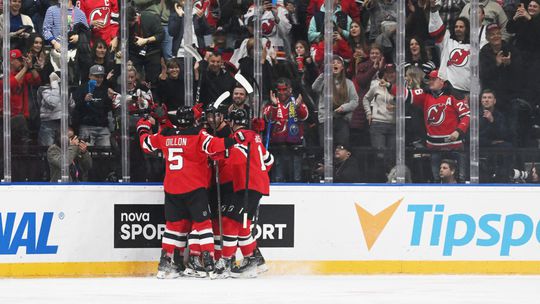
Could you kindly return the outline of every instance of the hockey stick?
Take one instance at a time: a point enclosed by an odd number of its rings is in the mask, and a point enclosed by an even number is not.
[[[202,61],[202,58],[200,54],[192,46],[188,45],[184,45],[184,49],[194,58],[195,58],[196,62],[198,62]]]
[[[220,235],[220,245],[223,251],[223,239],[222,216],[222,211],[221,192],[220,194],[221,189],[220,185],[219,168],[219,160],[214,160],[215,174],[216,188],[217,196],[218,218],[219,233]],[[214,111],[214,125],[213,127],[215,136],[217,133],[217,126],[215,122],[215,117],[216,111],[222,102],[230,96],[230,92],[226,91],[219,96],[213,105]]]
[[[239,71],[238,73],[234,75],[235,80],[241,84],[246,90],[248,94],[250,94],[254,92],[254,90],[250,83],[247,80]]]
[[[243,224],[243,228],[245,229],[249,227],[247,227],[248,215],[248,204],[249,198],[248,194],[249,186],[249,174],[250,160],[251,142],[249,142],[247,147],[247,151],[246,172],[246,180],[245,184],[244,201],[244,205]]]

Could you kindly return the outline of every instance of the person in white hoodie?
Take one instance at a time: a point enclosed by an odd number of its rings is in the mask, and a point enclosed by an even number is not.
[[[391,151],[395,149],[396,139],[396,124],[395,99],[390,90],[391,86],[396,83],[396,68],[394,64],[387,64],[381,71],[383,74],[377,85],[372,86],[363,99],[363,104],[364,108],[370,128],[370,137],[372,147],[380,150]]]

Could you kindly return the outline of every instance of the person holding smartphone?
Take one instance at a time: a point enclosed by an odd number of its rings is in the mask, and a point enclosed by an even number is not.
[[[4,0],[6,1],[10,1],[10,33],[11,47],[20,49],[24,47],[25,41],[30,35],[30,33],[34,32],[34,25],[30,17],[21,13],[22,0]],[[4,32],[3,25],[4,14],[0,14],[0,33]]]

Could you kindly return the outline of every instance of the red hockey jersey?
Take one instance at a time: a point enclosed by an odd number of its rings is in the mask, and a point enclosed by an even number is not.
[[[451,149],[461,148],[463,144],[463,140],[461,138],[455,141],[449,141],[449,137],[454,131],[458,131],[462,136],[468,131],[470,120],[470,112],[468,104],[466,100],[460,100],[451,95],[443,93],[438,96],[426,93],[421,89],[408,91],[408,97],[411,98],[411,103],[424,109],[424,120],[427,133],[427,139],[426,141],[428,148]]]
[[[171,194],[184,194],[200,188],[207,188],[211,173],[207,156],[224,151],[227,147],[231,146],[235,141],[231,139],[226,143],[226,139],[213,137],[200,127],[194,127],[185,129],[167,128],[156,134],[142,134],[140,138],[140,144],[144,152],[150,153],[161,149],[166,163],[166,173],[164,181],[164,191]]]
[[[103,21],[104,26],[102,28],[92,27],[92,40],[99,38],[104,40],[109,46],[112,39],[118,35],[119,25],[119,11],[118,0],[79,0],[79,8],[84,12],[87,18],[88,24],[91,24],[95,20]]]
[[[241,132],[245,141],[241,144],[234,145],[230,150],[230,154],[227,160],[231,166],[232,172],[234,193],[246,189],[246,167],[248,151],[248,142],[249,144],[249,153],[250,157],[249,164],[249,180],[248,189],[256,191],[264,195],[269,195],[269,179],[268,172],[273,162],[273,156],[267,151],[262,143],[261,135],[251,130],[242,129],[235,132],[233,136],[238,136],[237,133]]]

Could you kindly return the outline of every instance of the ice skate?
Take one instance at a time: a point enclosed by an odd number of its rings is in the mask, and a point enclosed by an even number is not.
[[[215,265],[214,276],[217,279],[226,279],[231,277],[232,259],[228,258],[222,258],[217,261]]]
[[[268,271],[268,266],[267,266],[264,258],[258,247],[254,250],[253,255],[257,260],[257,273],[260,274]]]
[[[171,256],[167,254],[166,250],[162,250],[160,261],[158,267],[158,271],[156,277],[159,279],[172,279],[177,278],[180,276],[180,272],[178,271],[178,267],[174,263]]]
[[[249,256],[251,257],[244,257],[240,266],[234,267],[231,271],[231,277],[236,278],[256,278],[258,274],[257,273],[257,260],[258,259],[253,256]]]
[[[189,255],[189,260],[186,266],[184,273],[185,276],[197,278],[204,278],[208,275],[207,274],[205,269],[201,263],[200,258],[201,257],[197,256]]]
[[[203,251],[201,256],[203,267],[206,273],[206,275],[210,277],[211,278],[215,278],[214,275],[214,260],[212,256],[209,251]]]

